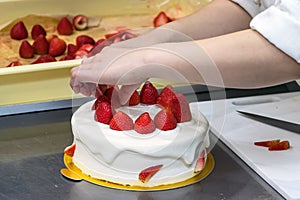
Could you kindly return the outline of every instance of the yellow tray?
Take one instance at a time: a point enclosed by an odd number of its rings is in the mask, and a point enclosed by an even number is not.
[[[209,153],[207,157],[207,159],[206,164],[204,168],[200,173],[193,177],[185,181],[180,182],[172,184],[157,186],[149,188],[150,187],[134,186],[126,186],[119,184],[117,184],[94,178],[91,177],[81,172],[81,171],[73,162],[71,157],[65,154],[64,155],[64,161],[66,168],[61,169],[61,174],[65,177],[71,180],[77,181],[81,181],[84,180],[97,185],[110,188],[123,190],[136,191],[161,191],[165,190],[174,189],[187,186],[193,184],[197,183],[205,178],[213,171],[215,162],[213,157],[211,153]]]

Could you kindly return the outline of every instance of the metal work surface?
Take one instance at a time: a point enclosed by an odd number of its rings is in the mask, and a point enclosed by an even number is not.
[[[61,176],[60,169],[64,167],[63,160],[63,151],[66,146],[72,143],[72,136],[70,122],[72,111],[71,109],[60,110],[27,114],[8,116],[0,118],[0,139],[1,143],[0,148],[0,172],[1,176],[0,183],[0,199],[5,200],[15,199],[26,200],[30,200],[76,199],[136,199],[140,200],[157,199],[248,199],[282,199],[282,197],[260,178],[226,147],[218,141],[212,150],[212,154],[215,159],[215,167],[212,173],[206,178],[200,182],[186,187],[172,190],[157,192],[130,192],[106,188],[85,182],[76,182],[70,181]],[[215,138],[211,134],[211,139],[214,144]]]

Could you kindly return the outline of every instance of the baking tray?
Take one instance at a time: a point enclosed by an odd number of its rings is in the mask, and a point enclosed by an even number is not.
[[[1,15],[0,22],[0,28],[18,18],[33,14],[40,15],[66,15],[85,14],[89,16],[104,16],[142,14],[147,14],[155,16],[159,11],[163,10],[172,13],[177,12],[179,8],[185,10],[185,13],[189,13],[196,9],[201,7],[211,0],[182,1],[162,0],[142,1],[144,0],[115,0],[111,1],[97,0],[80,1],[78,0],[17,0],[13,1],[0,1],[0,11]],[[80,95],[75,95],[69,86],[70,72],[71,68],[80,64],[81,60],[75,60],[71,61],[67,61],[39,64],[15,67],[11,68],[0,68],[0,107],[35,103],[56,101],[83,97]]]

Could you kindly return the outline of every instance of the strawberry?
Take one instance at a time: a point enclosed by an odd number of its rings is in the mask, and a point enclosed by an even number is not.
[[[143,86],[140,93],[140,102],[144,104],[151,105],[156,103],[156,100],[158,96],[158,93],[157,89],[153,86],[151,82],[147,81],[146,81]]]
[[[60,35],[71,35],[73,32],[73,26],[72,24],[67,17],[62,17],[59,22],[57,26],[57,30]]]
[[[155,165],[157,166],[152,166],[147,168],[143,170],[139,173],[139,180],[144,183],[147,183],[160,169],[164,166],[162,165]]]
[[[75,57],[71,55],[66,55],[62,57],[58,60],[61,61],[71,60],[75,59]]]
[[[173,20],[169,17],[167,15],[165,12],[161,11],[154,19],[153,21],[153,25],[154,27],[158,27],[168,23],[172,21]]]
[[[172,86],[170,85],[168,85],[162,89],[158,97],[157,98],[156,103],[161,106],[164,107],[168,107],[172,106],[170,104],[173,99],[176,99],[176,92]]]
[[[54,57],[62,55],[66,50],[67,46],[65,41],[57,37],[55,37],[51,39],[49,46],[49,55],[53,56]]]
[[[118,95],[118,89],[117,91],[116,87],[112,86],[108,88],[104,91],[104,94],[108,99],[109,102],[112,102],[112,98],[113,98],[115,99]]]
[[[88,57],[89,53],[90,52],[84,49],[79,49],[75,52],[74,57],[76,59],[81,59],[85,57]]]
[[[189,105],[187,101],[183,95],[181,94],[176,94],[176,98],[172,99],[171,109],[177,121],[177,123],[180,123],[189,121],[193,118],[192,117]]]
[[[91,37],[87,35],[80,35],[76,37],[76,46],[80,47],[79,48],[83,45],[85,44],[89,44],[93,45],[95,44],[95,40]]]
[[[16,61],[13,61],[8,65],[5,67],[10,67],[21,66],[22,65],[19,60],[14,60]]]
[[[44,28],[39,24],[35,24],[32,28],[31,31],[31,38],[34,40],[40,35],[46,36],[46,32]]]
[[[113,110],[110,104],[111,103],[105,102],[101,102],[96,109],[94,117],[96,121],[101,122],[99,123],[110,124],[110,122],[113,116]]]
[[[73,144],[65,148],[64,153],[69,156],[73,157],[76,147],[76,145],[74,142]]]
[[[290,144],[289,141],[285,141],[287,140],[283,141],[282,141],[278,143],[276,143],[268,147],[268,150],[273,151],[286,150],[290,148]]]
[[[173,114],[170,108],[164,108],[156,114],[154,118],[154,122],[156,127],[157,128],[164,131],[175,129],[177,125],[176,119]]]
[[[145,134],[152,133],[156,128],[154,122],[151,118],[148,112],[144,112],[137,118],[134,124],[134,130],[139,133],[141,134]]]
[[[40,55],[47,54],[49,49],[49,44],[47,40],[44,35],[40,34],[34,41],[33,45],[32,45],[35,50],[35,53],[40,54]]]
[[[67,47],[67,55],[69,55],[74,56],[76,51],[79,49],[76,45],[72,44],[68,44]]]
[[[201,169],[202,171],[205,165],[205,151],[202,151],[202,152],[199,157],[197,161],[196,160],[195,170],[194,168],[194,173],[197,173],[201,171]]]
[[[25,39],[28,37],[28,32],[23,21],[19,21],[11,28],[10,33],[10,35],[12,39],[20,40]]]
[[[56,60],[55,58],[47,54],[43,55],[42,55],[36,59],[36,60],[31,63],[32,64],[44,63],[51,62],[55,62]]]
[[[80,14],[75,16],[74,17],[72,21],[73,25],[74,26],[76,30],[83,30],[88,28],[88,18],[84,15]]]
[[[20,57],[25,58],[32,58],[34,57],[34,53],[35,51],[31,44],[26,40],[23,40],[19,48],[19,53]]]
[[[253,143],[257,146],[270,147],[279,143],[280,143],[280,140],[279,139],[275,139],[275,140],[259,141]]]
[[[133,94],[131,96],[129,100],[128,106],[129,105],[130,106],[134,106],[139,104],[140,102],[140,98],[139,94],[137,90],[135,90]]]
[[[130,130],[134,129],[133,128],[133,120],[125,113],[121,111],[117,111],[113,116],[109,124],[111,129],[119,131]]]
[[[98,96],[94,103],[92,107],[92,110],[96,110],[97,108],[98,106],[99,108],[100,103],[104,102],[108,102],[109,104],[108,98],[106,96],[102,95],[98,95]]]

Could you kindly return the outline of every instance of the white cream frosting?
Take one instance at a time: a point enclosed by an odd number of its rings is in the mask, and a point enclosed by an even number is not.
[[[76,145],[76,149],[73,158],[75,165],[79,167],[83,173],[90,175],[95,178],[125,185],[131,185],[149,187],[183,181],[192,177],[195,175],[194,170],[197,160],[201,152],[206,150],[209,146],[209,141],[208,132],[209,126],[207,121],[203,115],[197,110],[197,107],[191,107],[192,117],[191,121],[183,123],[178,123],[175,129],[168,131],[163,131],[156,129],[152,134],[139,134],[133,130],[127,131],[117,131],[110,129],[108,125],[94,121],[94,111],[90,109],[95,101],[90,101],[79,108],[74,114],[72,118],[72,128]],[[144,112],[148,112],[153,119],[155,114],[161,109],[155,105],[140,105],[136,106],[126,107],[119,108],[125,112],[134,120]],[[160,165],[164,166],[146,183],[142,183],[139,179],[139,174],[142,170],[152,166]]]

